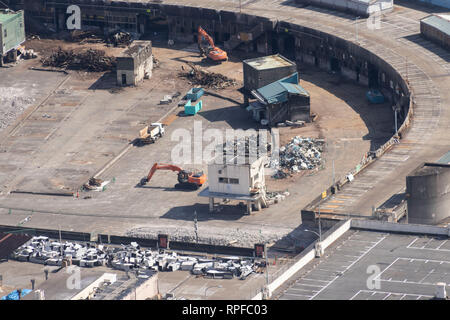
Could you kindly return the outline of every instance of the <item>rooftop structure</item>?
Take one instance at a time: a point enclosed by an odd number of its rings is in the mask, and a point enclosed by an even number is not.
[[[264,119],[269,125],[273,126],[280,122],[289,121],[310,121],[310,97],[308,92],[298,84],[298,73],[296,72],[287,77],[283,78],[258,89],[252,91],[252,95],[258,100],[259,105],[251,104],[249,109],[253,109],[253,117],[257,120]]]
[[[438,14],[434,14],[424,18],[420,22],[421,34],[426,38],[445,48],[450,49],[450,15]]]
[[[243,62],[244,84],[245,89],[249,90],[249,91],[260,88],[290,75],[297,71],[297,67],[295,63],[279,54],[273,55],[244,60]]]

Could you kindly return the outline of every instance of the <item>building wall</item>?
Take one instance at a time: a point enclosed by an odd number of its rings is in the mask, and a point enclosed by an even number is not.
[[[237,195],[250,195],[250,189],[258,185],[263,186],[265,182],[263,160],[261,157],[250,165],[248,164],[218,164],[212,163],[208,165],[208,183],[210,192],[227,193]],[[223,179],[238,179],[238,183],[226,183],[228,180],[221,182]]]
[[[137,85],[141,80],[151,78],[152,74],[153,64],[153,56],[151,53],[149,56],[141,54],[135,57],[119,57],[117,60],[117,84],[122,86],[122,75],[126,76],[126,85]]]
[[[442,170],[438,173],[433,173],[422,175],[412,175],[406,177],[406,191],[408,195],[408,200],[407,204],[408,208],[408,222],[422,224],[435,224],[444,219],[450,216],[450,167],[442,168]]]
[[[263,70],[258,70],[252,67],[244,62],[243,66],[244,88],[250,91],[257,89],[281,79],[290,75],[297,72],[297,68],[296,64],[289,66],[282,67]]]
[[[450,50],[450,35],[445,33],[443,31],[433,27],[423,21],[420,22],[420,27],[422,36],[431,41],[444,48],[448,50]]]

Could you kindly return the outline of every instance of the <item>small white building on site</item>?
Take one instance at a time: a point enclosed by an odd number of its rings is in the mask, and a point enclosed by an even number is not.
[[[264,158],[260,158],[250,163],[248,158],[245,158],[246,162],[242,164],[238,163],[238,157],[234,157],[234,158],[219,164],[212,162],[208,165],[208,183],[210,192],[222,193],[238,195],[250,195],[265,185],[264,170]]]
[[[223,158],[215,159],[208,164],[208,187],[201,191],[198,196],[209,197],[209,211],[214,212],[214,198],[232,200],[236,200],[246,202],[247,206],[247,214],[251,213],[253,204],[255,210],[260,210],[262,206],[266,207],[265,198],[265,184],[264,165],[267,160],[267,156],[263,156],[256,159],[252,159],[247,156],[242,156],[226,157],[224,154]]]
[[[121,55],[117,57],[117,84],[120,86],[136,85],[144,79],[148,79],[152,77],[153,62],[152,45],[151,41],[146,41],[141,40],[137,41],[134,41]]]

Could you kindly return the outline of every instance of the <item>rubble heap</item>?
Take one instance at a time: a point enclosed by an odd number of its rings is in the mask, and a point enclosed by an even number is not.
[[[108,36],[108,42],[113,44],[116,47],[125,47],[129,46],[132,42],[133,40],[131,34],[127,32],[120,31],[116,31]]]
[[[278,171],[272,176],[275,178],[283,178],[287,177],[289,173],[294,173],[303,170],[311,170],[316,168],[322,164],[322,160],[321,156],[324,146],[324,139],[303,138],[296,135],[287,145],[280,147],[279,160],[273,158],[270,162],[268,166]]]
[[[33,238],[14,252],[12,256],[16,260],[55,266],[62,266],[64,261],[71,261],[71,264],[83,267],[108,266],[122,271],[139,270],[168,271],[190,271],[192,274],[214,278],[223,278],[230,279],[234,277],[244,279],[254,272],[263,272],[264,262],[257,262],[250,258],[228,257],[221,257],[209,258],[198,256],[179,255],[174,252],[168,252],[164,250],[154,250],[141,248],[136,242],[118,247],[113,247],[104,245],[82,244],[69,242],[61,243],[43,236]]]
[[[224,143],[216,146],[216,151],[218,152],[223,151],[223,155],[235,155],[233,156],[242,155],[249,155],[258,157],[270,154],[271,149],[271,145],[268,141],[264,141],[259,135],[253,135],[249,136],[244,136],[240,137],[238,136],[233,139],[235,140],[228,140]]]
[[[180,72],[179,77],[188,79],[191,85],[197,85],[208,88],[221,89],[231,86],[237,85],[236,81],[225,76],[221,74],[211,72],[207,72],[200,69],[191,64],[187,64],[191,67],[191,70],[187,72]]]
[[[73,30],[66,39],[67,41],[81,43],[79,44],[88,43],[103,43],[104,39],[102,33],[97,30]]]
[[[111,70],[115,68],[116,62],[114,57],[106,56],[104,51],[92,49],[88,49],[79,53],[76,53],[72,50],[63,50],[60,46],[57,51],[55,51],[49,56],[42,59],[41,61],[44,66],[76,70],[84,70],[92,72],[99,72]]]

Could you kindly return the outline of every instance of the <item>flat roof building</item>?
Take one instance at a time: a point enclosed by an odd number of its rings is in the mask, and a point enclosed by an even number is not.
[[[427,39],[446,49],[450,50],[450,15],[440,14],[434,14],[427,17],[423,18],[420,22],[421,35]]]
[[[132,85],[136,85],[144,79],[148,79],[152,77],[153,62],[152,45],[151,41],[138,40],[133,42],[121,55],[117,57],[117,84],[121,86]]]
[[[243,60],[243,66],[244,88],[248,91],[255,90],[288,76],[298,71],[295,63],[279,54],[275,55],[265,56],[252,59]]]

